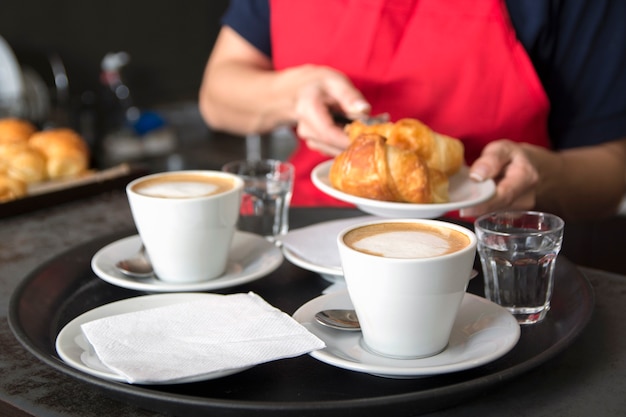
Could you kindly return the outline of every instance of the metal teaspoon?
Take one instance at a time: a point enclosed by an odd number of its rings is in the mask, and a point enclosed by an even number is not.
[[[330,309],[321,311],[315,314],[315,318],[318,323],[324,326],[339,330],[350,331],[360,331],[360,325],[355,310],[345,309]]]
[[[120,260],[115,265],[120,272],[127,276],[135,278],[145,278],[153,276],[153,269],[151,264],[147,257],[144,244],[142,244],[137,254],[131,258]]]
[[[326,310],[323,310],[315,314],[315,318],[318,323],[324,326],[338,330],[351,331],[360,331],[360,325],[355,310],[349,309],[330,309]],[[478,275],[478,271],[473,269],[470,275],[470,279],[471,279]]]

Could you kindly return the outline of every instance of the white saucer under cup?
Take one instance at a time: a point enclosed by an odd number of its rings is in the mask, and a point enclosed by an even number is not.
[[[446,348],[440,354],[418,359],[396,359],[374,354],[363,347],[361,333],[330,329],[317,323],[314,316],[318,311],[326,309],[352,309],[353,306],[347,291],[338,291],[318,297],[304,304],[293,314],[293,318],[325,342],[326,348],[309,353],[312,357],[324,363],[344,369],[389,378],[418,378],[466,370],[481,366],[502,357],[516,345],[520,336],[520,327],[515,318],[504,308],[479,296],[466,293],[463,299]]]
[[[280,266],[284,258],[279,248],[264,238],[255,234],[236,231],[230,247],[225,273],[211,280],[178,283],[166,282],[153,276],[148,278],[138,279],[126,276],[117,269],[115,265],[118,260],[126,258],[137,252],[142,244],[141,238],[137,235],[129,236],[110,243],[96,252],[92,258],[91,263],[92,270],[101,279],[113,285],[134,290],[152,292],[183,292],[206,291],[232,287],[259,279],[271,273]]]

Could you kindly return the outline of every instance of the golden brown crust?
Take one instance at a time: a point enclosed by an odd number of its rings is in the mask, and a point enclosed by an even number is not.
[[[89,149],[83,138],[71,129],[63,128],[39,131],[28,121],[12,118],[0,119],[0,201],[7,201],[22,197],[27,194],[28,185],[51,179],[79,176],[87,171],[89,162]]]
[[[449,201],[448,190],[449,182],[448,178],[460,169],[464,161],[464,147],[461,141],[435,132],[422,122],[406,118],[394,123],[390,122],[370,125],[355,121],[347,125],[345,129],[351,140],[351,145],[335,159],[329,174],[331,183],[335,188],[352,195],[379,200],[416,203],[443,203]]]
[[[330,183],[336,188],[352,195],[386,201],[395,201],[395,196],[389,188],[387,178],[385,147],[384,138],[375,134],[364,134],[354,140],[348,149],[336,157],[329,174]]]
[[[384,137],[378,134],[361,134],[355,137],[348,149],[338,156],[331,167],[329,178],[333,187],[352,195],[377,200],[416,203],[435,203],[447,201],[448,180],[446,176],[436,171],[430,169],[416,152],[388,145]]]
[[[29,145],[35,149],[39,150],[46,158],[47,164],[47,174],[49,178],[58,178],[71,176],[75,176],[87,170],[89,163],[89,153],[87,145],[82,138],[77,133],[70,129],[63,128],[59,128],[38,132],[31,136],[29,140]]]
[[[22,142],[27,141],[29,137],[37,131],[37,128],[31,123],[25,120],[14,118],[5,118],[0,120],[0,143]]]
[[[0,163],[2,166],[2,171],[11,177],[22,181],[28,184],[39,182],[47,179],[46,166],[46,160],[43,154],[37,150],[27,145],[27,143],[19,143],[10,143],[0,144]]]
[[[5,174],[0,173],[0,202],[11,201],[25,196],[27,192],[27,187],[25,183],[17,179],[11,177]]]
[[[415,119],[405,118],[394,123],[390,122],[371,125],[367,125],[357,120],[345,126],[346,132],[352,140],[364,133],[375,133],[386,137],[388,145],[417,152],[430,168],[438,170],[448,176],[452,175],[460,169],[464,161],[464,147],[461,141],[435,132],[423,123]]]

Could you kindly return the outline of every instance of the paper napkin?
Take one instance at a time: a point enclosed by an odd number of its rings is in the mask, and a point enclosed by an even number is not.
[[[246,367],[274,360],[298,356],[325,347],[324,343],[288,315],[275,308],[254,293],[227,295],[209,294],[209,298],[112,316],[86,323],[81,326],[82,331],[102,363],[131,383],[154,383],[173,382],[187,378],[219,371]]]
[[[312,264],[329,268],[334,268],[341,269],[341,264],[338,250],[336,242],[337,236],[344,228],[356,224],[376,220],[381,218],[374,216],[360,216],[352,218],[342,219],[324,222],[305,227],[292,230],[280,239],[284,247],[303,259]]]

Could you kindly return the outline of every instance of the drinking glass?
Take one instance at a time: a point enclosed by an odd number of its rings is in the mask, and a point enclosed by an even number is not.
[[[278,236],[287,233],[289,225],[288,220],[290,202],[293,191],[293,184],[295,168],[291,163],[273,159],[255,159],[253,160],[242,160],[229,162],[222,167],[222,171],[238,175],[244,180],[244,187],[240,209],[238,225],[239,230],[258,234],[274,242]]]
[[[554,284],[554,269],[562,243],[564,227],[564,221],[554,214],[532,211],[506,211],[487,214],[475,219],[475,232],[478,238],[478,251],[482,264],[486,298],[508,309],[517,319],[520,324],[530,324],[539,322],[544,319],[549,310]]]

